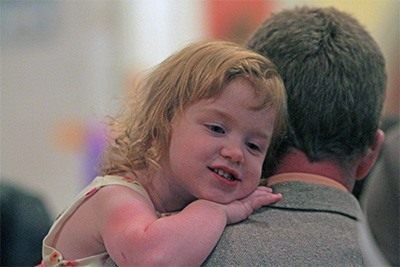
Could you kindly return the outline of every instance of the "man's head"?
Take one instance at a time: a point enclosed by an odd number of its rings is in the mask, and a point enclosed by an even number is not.
[[[263,23],[257,31],[252,35],[247,44],[249,48],[267,56],[276,64],[278,70],[284,81],[287,92],[289,121],[290,127],[287,137],[280,149],[280,155],[291,148],[296,148],[304,152],[312,162],[324,160],[335,160],[345,168],[354,161],[365,155],[375,140],[385,93],[386,83],[385,62],[382,54],[378,46],[367,31],[351,16],[332,8],[315,8],[304,7],[283,11],[273,15]]]

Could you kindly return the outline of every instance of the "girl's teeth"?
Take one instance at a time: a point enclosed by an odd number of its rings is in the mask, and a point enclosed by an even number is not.
[[[232,176],[230,174],[223,172],[225,171],[215,169],[214,172],[216,172],[216,173],[230,181],[233,181],[234,180]]]

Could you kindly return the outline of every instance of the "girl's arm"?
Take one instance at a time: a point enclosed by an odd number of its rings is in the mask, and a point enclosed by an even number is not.
[[[198,266],[204,261],[218,241],[226,224],[238,222],[248,217],[254,210],[264,205],[277,201],[281,198],[281,194],[272,194],[270,188],[260,187],[246,198],[224,205],[205,200],[196,200],[190,204],[177,214],[158,219],[153,208],[143,196],[129,189],[121,187],[106,187],[98,192],[97,195],[102,191],[101,202],[106,201],[106,207],[99,205],[102,210],[101,219],[99,223],[99,229],[108,252],[118,266],[137,265],[147,266],[174,265]]]

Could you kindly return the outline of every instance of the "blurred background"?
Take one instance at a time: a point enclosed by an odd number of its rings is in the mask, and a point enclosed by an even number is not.
[[[386,56],[389,77],[388,94],[384,111],[384,116],[399,116],[399,1],[395,0],[269,1],[163,0],[135,0],[131,1],[1,1],[1,37],[0,41],[1,55],[1,125],[1,180],[18,186],[42,197],[52,220],[95,175],[93,164],[101,150],[106,129],[101,122],[104,116],[111,114],[119,108],[118,100],[124,96],[135,74],[155,65],[190,42],[205,38],[225,39],[241,43],[273,12],[298,5],[334,6],[355,16],[370,32],[377,41]]]

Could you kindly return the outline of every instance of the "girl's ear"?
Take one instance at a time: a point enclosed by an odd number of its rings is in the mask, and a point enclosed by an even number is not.
[[[384,139],[384,132],[380,129],[378,129],[376,133],[374,142],[370,145],[366,154],[366,155],[361,158],[357,167],[356,175],[356,179],[359,180],[363,179],[369,172],[373,166],[377,159],[379,155]]]

